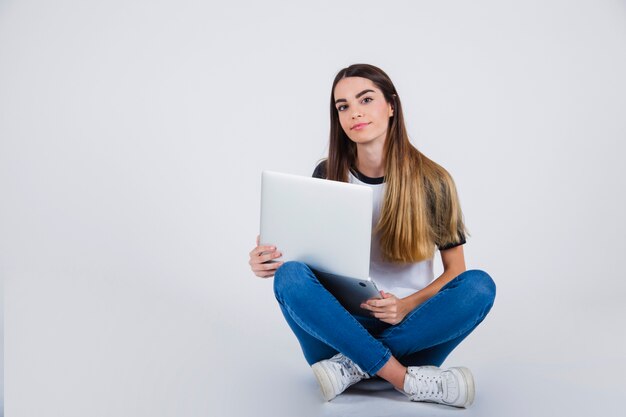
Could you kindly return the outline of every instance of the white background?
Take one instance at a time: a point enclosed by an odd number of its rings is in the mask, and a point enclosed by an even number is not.
[[[487,319],[450,357],[445,365],[466,365],[474,371],[478,390],[476,404],[463,415],[499,416],[617,414],[624,394],[624,284],[626,88],[626,1],[407,1],[231,2],[223,4],[207,1],[4,1],[0,3],[0,273],[4,281],[5,407],[7,416],[114,416],[385,415],[450,414],[445,407],[411,403],[394,391],[384,390],[366,395],[355,389],[324,405],[312,375],[272,296],[272,281],[255,278],[246,264],[258,230],[261,169],[308,175],[327,151],[330,87],[337,70],[361,61],[379,66],[389,74],[399,91],[413,144],[449,170],[456,181],[471,237],[465,247],[467,267],[487,270],[498,284],[497,302]]]

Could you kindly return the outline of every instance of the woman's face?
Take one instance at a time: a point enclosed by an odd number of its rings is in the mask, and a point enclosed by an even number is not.
[[[334,92],[335,107],[338,113],[340,123],[347,136],[354,142],[358,144],[364,144],[374,142],[384,143],[388,127],[389,118],[393,115],[393,108],[385,99],[382,93],[370,79],[359,77],[347,77],[340,80],[335,87]]]

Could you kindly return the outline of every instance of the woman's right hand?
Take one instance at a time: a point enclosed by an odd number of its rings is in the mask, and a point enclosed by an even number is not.
[[[250,257],[249,263],[255,275],[262,278],[272,277],[275,273],[275,272],[283,263],[282,261],[268,262],[282,256],[275,246],[267,245],[260,246],[259,241],[260,237],[258,235],[256,240],[257,246],[249,253]]]

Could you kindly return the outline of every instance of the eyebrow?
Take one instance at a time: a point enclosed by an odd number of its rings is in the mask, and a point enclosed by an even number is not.
[[[355,98],[359,98],[363,95],[369,92],[375,93],[376,92],[370,89],[367,89],[362,91],[355,96]],[[338,99],[335,101],[335,105],[336,104],[340,102],[347,102],[347,100],[342,98],[343,99]]]

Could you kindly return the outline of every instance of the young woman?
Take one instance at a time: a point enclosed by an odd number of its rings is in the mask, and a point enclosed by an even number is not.
[[[465,367],[439,368],[451,351],[476,328],[492,307],[495,296],[495,284],[487,273],[479,270],[466,271],[463,248],[467,234],[455,186],[450,174],[411,145],[407,134],[399,95],[386,73],[372,65],[356,64],[340,70],[332,84],[329,156],[314,169],[313,177],[367,185],[374,190],[374,211],[370,274],[381,289],[381,299],[369,299],[361,307],[369,312],[369,317],[350,314],[318,281],[307,265],[297,262],[267,262],[281,257],[279,248],[257,241],[257,245],[250,253],[250,266],[258,277],[274,277],[274,292],[286,320],[298,339],[306,359],[312,367],[325,399],[329,401],[356,382],[376,375],[388,381],[414,401],[436,402],[457,407],[468,407],[473,402],[475,391],[472,373]],[[440,251],[444,272],[434,280],[433,259],[436,248]]]

